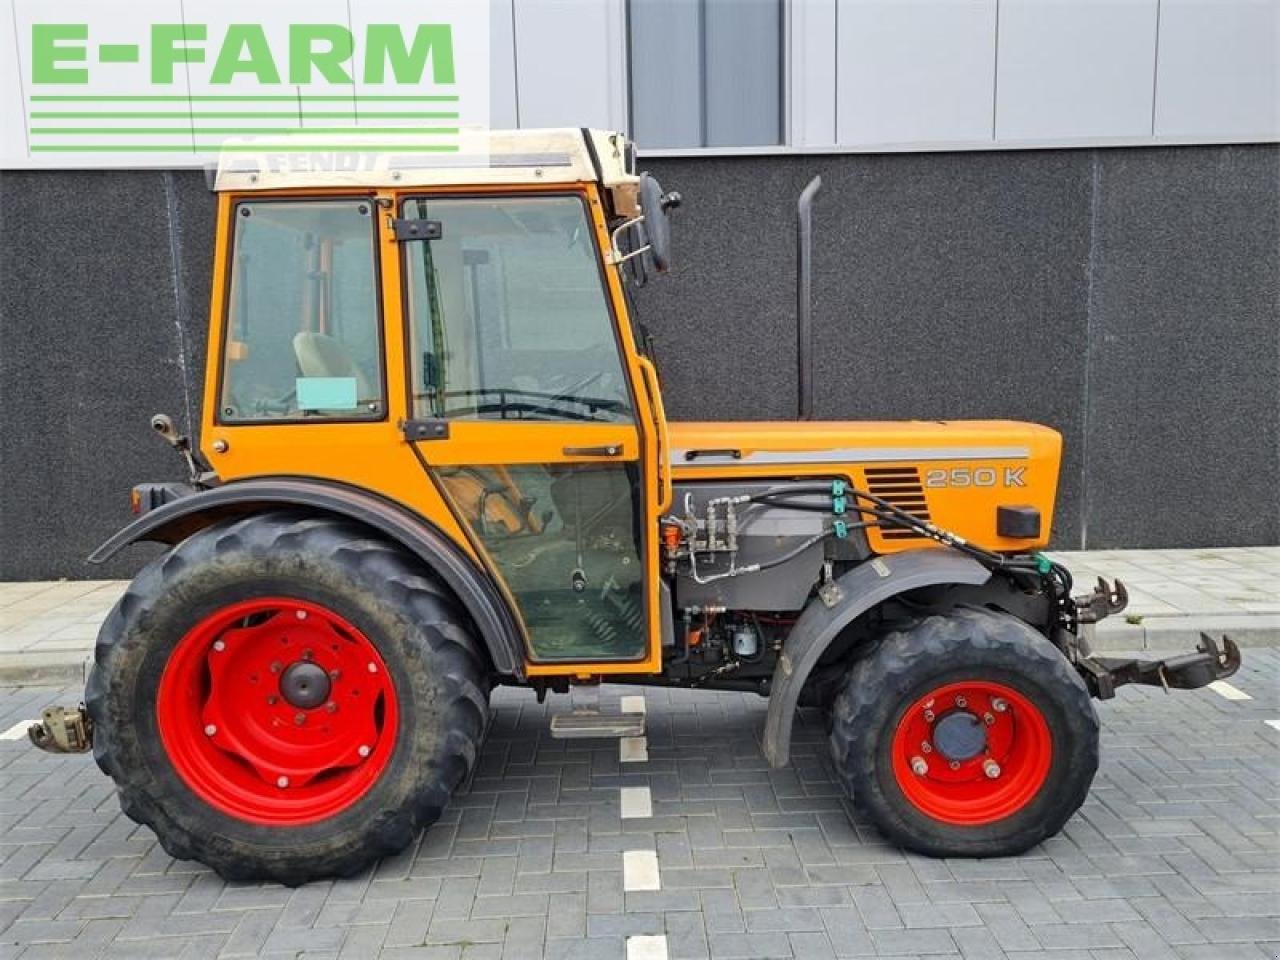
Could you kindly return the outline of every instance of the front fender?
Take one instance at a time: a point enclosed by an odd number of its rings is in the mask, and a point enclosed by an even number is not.
[[[953,584],[982,585],[991,577],[992,572],[972,558],[951,550],[922,549],[878,557],[859,565],[834,581],[840,592],[832,607],[817,598],[810,601],[786,639],[771,684],[763,749],[770,766],[778,769],[788,764],[793,721],[802,688],[822,655],[843,629],[867,611],[891,597],[922,587]]]
[[[268,509],[299,508],[345,517],[373,529],[423,560],[453,591],[476,624],[497,673],[521,679],[525,677],[522,635],[506,602],[492,582],[444,533],[423,517],[385,499],[356,488],[329,481],[285,477],[237,481],[177,499],[148,512],[113,535],[87,558],[96,565],[109,559],[126,546],[139,541],[155,541],[172,544],[221,519]]]

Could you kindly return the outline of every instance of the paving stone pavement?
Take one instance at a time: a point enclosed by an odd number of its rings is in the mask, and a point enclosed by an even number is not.
[[[51,757],[17,741],[0,739],[0,958],[233,958],[568,958],[604,960],[632,956],[661,956],[695,958],[885,957],[948,960],[1275,960],[1280,955],[1280,650],[1251,650],[1232,685],[1253,699],[1228,699],[1209,689],[1168,695],[1155,688],[1128,688],[1100,707],[1104,761],[1090,797],[1062,834],[1016,859],[931,860],[892,849],[841,798],[827,764],[821,719],[807,711],[797,731],[793,767],[770,772],[758,751],[766,701],[744,694],[645,689],[647,759],[620,764],[618,742],[550,740],[548,718],[573,704],[563,696],[539,705],[527,690],[496,691],[495,720],[472,784],[410,850],[350,880],[318,882],[299,888],[225,883],[197,864],[170,860],[148,832],[120,814],[112,786],[87,756]],[[0,730],[8,729],[49,702],[74,700],[81,690],[31,687],[0,689]],[[625,890],[626,851],[656,852],[656,890]],[[651,816],[621,816],[623,787],[648,789]],[[597,694],[606,708],[637,689],[606,685]]]

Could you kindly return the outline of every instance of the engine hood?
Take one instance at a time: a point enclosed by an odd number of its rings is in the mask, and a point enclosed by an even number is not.
[[[673,474],[681,480],[805,476],[843,477],[856,486],[895,502],[906,510],[991,549],[1007,551],[1037,549],[1049,543],[1061,452],[1061,436],[1056,430],[1029,422],[994,421],[860,421],[670,422],[670,458]],[[1000,505],[1035,508],[1041,516],[1040,533],[1033,537],[1005,537],[997,532],[996,513]],[[874,549],[884,552],[920,547],[931,542],[899,531],[871,529],[868,535]]]

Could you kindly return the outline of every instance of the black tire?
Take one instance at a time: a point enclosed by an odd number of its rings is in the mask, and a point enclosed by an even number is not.
[[[885,634],[874,651],[854,663],[835,702],[830,742],[833,759],[841,784],[884,835],[898,845],[931,856],[993,857],[1019,854],[1057,832],[1085,800],[1099,762],[1099,722],[1086,686],[1061,652],[1030,626],[1005,613],[960,607],[943,615],[933,615]],[[1030,701],[1046,719],[1052,744],[1052,760],[1042,785],[1021,809],[994,822],[978,825],[958,825],[933,818],[906,797],[895,776],[890,755],[894,733],[910,705],[939,686],[963,680],[996,682],[1012,688]]]
[[[404,849],[421,829],[434,822],[474,764],[487,723],[489,678],[472,625],[452,596],[414,558],[345,520],[272,511],[225,522],[200,531],[143,569],[104,622],[98,638],[85,700],[94,725],[94,756],[101,769],[116,781],[121,808],[132,819],[152,828],[166,851],[175,858],[200,860],[229,880],[270,880],[293,886],[315,878],[352,875],[374,861]],[[160,676],[171,653],[195,623],[227,604],[267,596],[285,596],[324,605],[361,630],[386,664],[399,706],[392,754],[375,782],[355,803],[326,819],[305,825],[265,826],[239,819],[203,801],[181,778],[162,747],[156,705]]]

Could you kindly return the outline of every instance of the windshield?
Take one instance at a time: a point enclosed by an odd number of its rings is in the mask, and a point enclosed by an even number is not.
[[[516,419],[630,422],[634,416],[585,201],[576,195],[527,197],[419,198],[406,201],[404,217],[440,222],[439,239],[404,243],[410,325],[414,415],[421,418]]]

